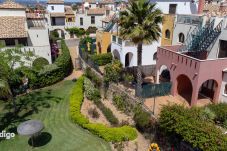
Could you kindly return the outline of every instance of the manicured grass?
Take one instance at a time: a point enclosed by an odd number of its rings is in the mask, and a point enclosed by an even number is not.
[[[36,143],[38,147],[32,148],[29,144],[28,137],[20,136],[16,135],[16,137],[12,139],[8,140],[0,140],[0,151],[20,151],[35,150],[58,151],[111,151],[109,144],[103,140],[74,124],[71,120],[69,116],[69,97],[71,90],[75,83],[70,81],[65,81],[52,86],[29,94],[25,96],[18,97],[17,102],[17,106],[18,110],[17,117],[12,116],[12,108],[13,108],[12,104],[0,102],[0,132],[5,128],[11,131],[15,131],[18,124],[22,121],[30,119],[36,119],[40,120],[44,122],[45,128],[40,139]]]

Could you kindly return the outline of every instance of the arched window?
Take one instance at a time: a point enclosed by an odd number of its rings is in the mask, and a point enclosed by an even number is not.
[[[157,52],[155,52],[153,56],[153,60],[157,60]]]
[[[167,29],[165,32],[165,38],[170,39],[170,31]]]
[[[179,42],[184,43],[185,39],[185,37],[183,33],[180,33],[179,36]]]

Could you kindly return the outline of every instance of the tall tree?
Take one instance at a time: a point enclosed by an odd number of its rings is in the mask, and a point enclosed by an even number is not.
[[[150,2],[150,0],[131,0],[130,2],[129,0],[129,5],[126,10],[120,13],[120,17],[119,21],[120,27],[120,35],[124,40],[128,40],[132,41],[135,45],[137,45],[137,81],[136,94],[137,96],[141,96],[142,88],[142,48],[143,44],[151,44],[155,41],[158,41],[161,34],[161,31],[160,26],[162,22],[162,14],[161,10],[156,7],[156,4]]]

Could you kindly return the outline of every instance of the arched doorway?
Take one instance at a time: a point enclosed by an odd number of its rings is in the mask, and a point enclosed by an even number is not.
[[[218,84],[215,80],[211,79],[210,79],[208,80],[207,80],[204,82],[203,83],[200,87],[198,97],[198,99],[202,99],[207,98],[205,99],[213,100],[214,98],[215,93],[218,86]]]
[[[111,44],[109,44],[107,48],[107,53],[111,52]]]
[[[98,42],[98,50],[99,54],[103,53],[101,51],[101,44],[102,43]]]
[[[182,74],[183,75],[179,75],[177,78],[177,89],[178,95],[179,95],[184,98],[184,99],[188,101],[189,105],[190,104],[192,96],[192,93],[193,89],[191,81],[187,76]]]
[[[113,50],[112,54],[113,54],[114,59],[116,59],[120,60],[120,55],[118,51],[119,50],[114,49],[116,50]]]
[[[160,76],[160,82],[170,82],[171,81],[171,77],[170,72],[167,66],[166,65],[162,65],[160,68],[160,73],[159,78]]]
[[[61,29],[56,29],[53,31],[57,32],[56,37],[58,34],[58,38],[63,38],[64,40],[65,36],[64,31]]]
[[[128,52],[125,56],[125,67],[133,66],[132,65],[133,54],[130,52]]]

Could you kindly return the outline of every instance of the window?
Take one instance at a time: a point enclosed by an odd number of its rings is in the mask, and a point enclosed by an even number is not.
[[[83,26],[83,18],[81,16],[80,21],[80,25]]]
[[[167,29],[165,32],[165,38],[170,39],[170,31]]]
[[[180,43],[184,43],[185,39],[185,37],[183,33],[180,33],[179,36],[179,41]]]
[[[227,84],[225,84],[224,93],[224,95],[227,95]]]
[[[95,24],[95,16],[91,16],[91,24]]]
[[[153,60],[157,60],[157,52],[155,52],[153,56]]]
[[[176,12],[177,4],[170,4],[169,7],[169,14],[176,14]]]
[[[51,6],[51,9],[54,10],[54,6]]]
[[[116,42],[116,36],[112,36],[112,41],[115,42]]]
[[[118,38],[118,44],[122,45],[122,39],[120,38]]]

